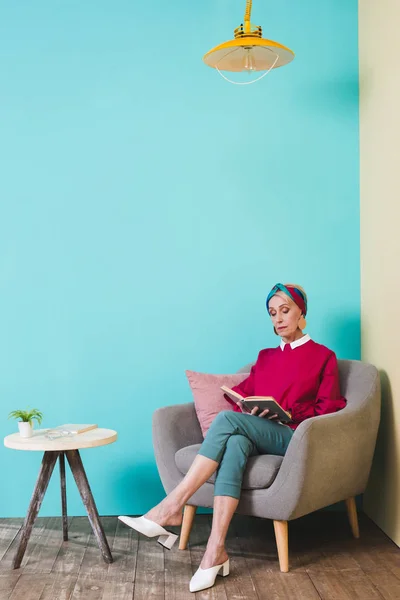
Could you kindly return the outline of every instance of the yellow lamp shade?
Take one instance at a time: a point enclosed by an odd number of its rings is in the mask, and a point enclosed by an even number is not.
[[[206,64],[211,67],[223,71],[239,72],[244,71],[264,71],[286,65],[293,60],[294,54],[292,50],[277,42],[267,39],[248,36],[243,36],[223,43],[217,46],[204,55],[203,59]]]

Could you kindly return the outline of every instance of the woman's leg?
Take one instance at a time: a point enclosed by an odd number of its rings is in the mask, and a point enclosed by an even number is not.
[[[182,508],[190,497],[208,480],[218,467],[219,463],[205,456],[197,455],[185,477],[171,493],[156,506],[149,511],[144,517],[154,521],[162,526],[171,525],[180,525],[182,522]]]
[[[267,419],[241,413],[230,411],[223,411],[215,418],[201,447],[198,453],[220,462],[228,439],[231,436],[236,434],[245,436],[254,443],[255,448],[259,454],[271,454],[284,456],[290,441],[293,435],[293,431],[288,427]]]
[[[201,564],[202,570],[225,562],[229,558],[225,549],[225,541],[230,523],[239,501],[243,476],[249,456],[257,453],[254,444],[247,437],[237,434],[230,437],[226,445],[226,449],[219,467],[215,484],[212,529]]]
[[[225,541],[230,523],[238,505],[239,499],[228,496],[215,496],[214,498],[212,528],[211,533],[207,543],[206,551],[201,562],[201,569],[207,569],[216,565],[222,564],[229,558],[225,548]]]

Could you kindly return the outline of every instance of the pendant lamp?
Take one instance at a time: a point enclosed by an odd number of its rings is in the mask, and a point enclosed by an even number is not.
[[[244,23],[234,30],[234,38],[215,47],[205,54],[203,58],[205,64],[217,70],[223,78],[232,83],[243,85],[254,83],[261,79],[273,69],[286,65],[294,59],[294,52],[280,43],[262,37],[262,28],[251,24],[250,19],[252,4],[252,0],[246,0],[246,6],[244,18]],[[263,72],[260,76],[247,82],[240,82],[234,81],[225,76],[221,71],[254,73]]]

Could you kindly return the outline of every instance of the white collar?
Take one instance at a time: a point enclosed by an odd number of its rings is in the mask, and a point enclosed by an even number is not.
[[[294,349],[306,343],[311,340],[310,336],[307,334],[291,343],[290,344],[291,349]],[[286,344],[282,340],[280,344],[280,346],[282,350],[283,351]]]

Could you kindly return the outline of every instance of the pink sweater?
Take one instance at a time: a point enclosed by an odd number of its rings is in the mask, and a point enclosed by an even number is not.
[[[301,345],[295,342],[293,349],[289,343],[282,347],[261,350],[248,378],[233,389],[245,397],[254,395],[273,396],[284,409],[291,411],[294,424],[290,425],[293,430],[305,419],[316,416],[335,412],[345,407],[346,401],[340,392],[337,360],[335,353],[328,348],[313,341],[307,337]],[[238,407],[226,397],[229,402],[234,405],[234,410],[241,411]]]

